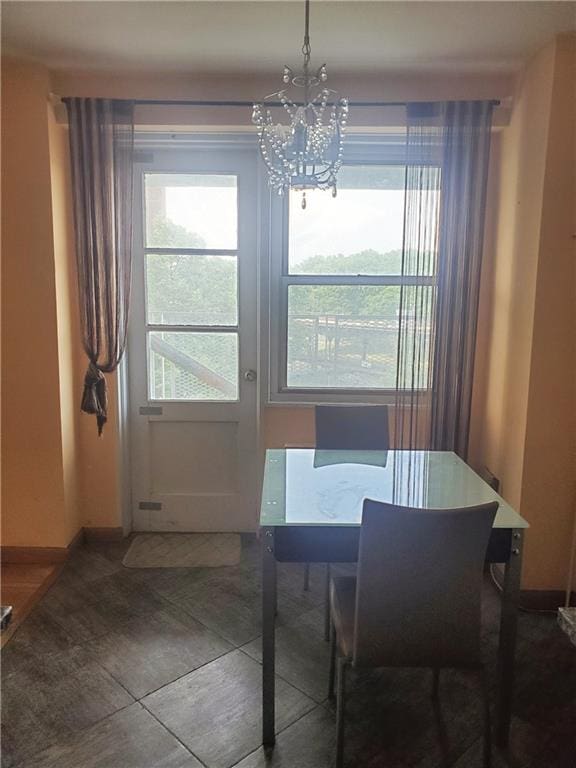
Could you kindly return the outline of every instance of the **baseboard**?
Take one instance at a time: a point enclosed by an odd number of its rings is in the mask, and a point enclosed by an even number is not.
[[[57,563],[51,563],[51,571],[33,593],[23,603],[14,605],[14,614],[12,620],[7,628],[2,631],[0,638],[0,647],[3,648],[8,642],[25,619],[54,582],[64,567],[64,561]],[[20,561],[17,563],[10,563],[14,565],[24,566],[29,565],[33,568],[39,564],[35,563],[24,563]]]
[[[121,541],[124,537],[124,531],[122,527],[96,527],[92,528],[86,527],[83,529],[85,541]]]
[[[9,564],[29,564],[44,565],[64,563],[71,552],[83,543],[84,539],[84,529],[80,529],[71,541],[67,547],[31,547],[9,546],[2,546],[0,550],[1,562]]]
[[[545,611],[556,612],[558,608],[565,605],[566,595],[565,591],[561,590],[524,590],[520,590],[519,603],[520,610],[535,611]],[[501,591],[504,578],[504,566],[500,564],[494,564],[491,568],[492,576],[497,586]],[[576,605],[576,593],[574,590],[571,594],[570,605]]]
[[[520,609],[536,611],[547,611],[556,612],[559,607],[565,606],[566,592],[562,590],[521,590],[520,597]],[[572,591],[570,605],[576,605],[576,592]]]
[[[43,565],[63,563],[68,558],[69,552],[68,547],[25,547],[1,546],[1,559],[3,563],[10,564],[30,564]]]

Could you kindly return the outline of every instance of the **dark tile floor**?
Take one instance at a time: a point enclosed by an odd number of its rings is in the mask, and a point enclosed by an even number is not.
[[[333,755],[334,711],[326,699],[328,648],[322,638],[323,567],[313,567],[310,593],[303,592],[302,568],[292,565],[280,566],[277,644],[277,746],[271,756],[260,747],[260,578],[258,545],[253,538],[245,537],[241,565],[229,568],[136,570],[123,568],[121,561],[128,543],[92,545],[75,552],[62,574],[2,652],[2,767],[10,768],[330,768]],[[475,679],[449,670],[442,674],[440,709],[432,708],[428,670],[382,670],[352,675],[348,709],[347,763],[350,768],[473,768],[481,766],[481,706]],[[494,768],[576,768],[576,650],[559,630],[553,615],[520,615],[515,710],[509,754],[494,753]],[[486,583],[484,639],[491,679],[494,684],[499,605],[495,591]]]

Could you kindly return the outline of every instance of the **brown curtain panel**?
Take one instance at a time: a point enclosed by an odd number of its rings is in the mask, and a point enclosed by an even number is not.
[[[408,105],[406,193],[404,224],[403,273],[415,284],[403,287],[399,316],[400,327],[398,353],[396,432],[399,447],[454,451],[463,458],[467,457],[486,199],[493,103],[487,100]]]
[[[68,111],[80,310],[83,346],[89,361],[85,379],[81,407],[84,412],[96,415],[99,435],[107,419],[107,398],[105,374],[116,370],[125,350],[130,296],[132,224],[134,108],[133,102],[106,99],[70,98],[65,100]]]
[[[463,458],[467,458],[479,295],[493,106],[492,102],[477,101],[473,102],[450,102],[444,106],[443,131],[442,187],[439,231],[438,286],[435,325],[435,338],[431,424],[431,448],[439,450],[453,450]]]

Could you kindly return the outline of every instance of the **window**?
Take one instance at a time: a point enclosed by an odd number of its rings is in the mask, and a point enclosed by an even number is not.
[[[306,192],[306,209],[301,206],[302,193],[292,191],[286,199],[272,205],[271,303],[279,309],[271,312],[271,400],[298,401],[345,400],[379,398],[395,389],[398,348],[400,298],[402,284],[430,285],[432,290],[434,275],[402,276],[402,258],[405,191],[405,164],[403,158],[393,157],[390,161],[380,150],[378,162],[364,160],[343,166],[339,174],[337,198],[323,191]],[[420,291],[420,300],[426,300],[426,291]]]
[[[236,176],[220,174],[146,173],[144,179],[145,201],[145,299],[148,370],[148,395],[151,400],[198,401],[233,401],[238,399],[238,286],[237,264],[238,213]]]

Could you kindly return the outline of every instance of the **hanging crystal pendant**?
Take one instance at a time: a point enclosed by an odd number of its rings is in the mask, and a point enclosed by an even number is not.
[[[285,84],[301,89],[302,97],[294,100],[287,95],[289,88],[285,88],[265,98],[263,102],[254,104],[252,121],[257,128],[261,154],[269,173],[269,184],[279,194],[284,194],[290,190],[329,189],[336,195],[337,173],[342,164],[343,150],[343,139],[348,117],[348,99],[338,97],[337,92],[324,86],[328,78],[326,64],[322,65],[314,74],[310,74],[309,67],[311,52],[309,33],[309,0],[306,0],[305,19],[305,32],[303,49],[304,61],[302,74],[294,76],[291,69],[285,65],[282,79]],[[289,124],[275,123],[270,109],[279,106],[283,108],[289,119]],[[302,208],[306,207],[305,193],[302,200]]]

